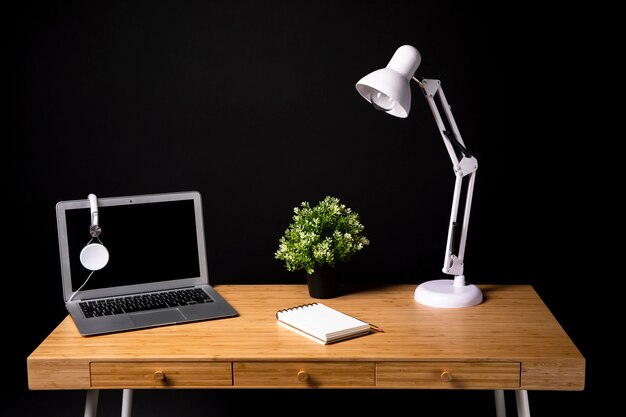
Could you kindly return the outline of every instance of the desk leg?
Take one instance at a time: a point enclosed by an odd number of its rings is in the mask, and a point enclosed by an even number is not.
[[[496,409],[496,416],[499,417],[506,417],[506,413],[505,400],[504,391],[502,390],[494,390]]]
[[[132,402],[133,396],[133,390],[131,389],[124,389],[123,391],[122,402],[122,410],[121,417],[131,417]]]
[[[517,406],[517,411],[518,417],[530,417],[530,411],[529,406],[528,395],[527,390],[517,390],[515,391]]]
[[[99,390],[88,390],[86,394],[86,399],[84,417],[96,417],[97,413],[97,409],[99,394]]]

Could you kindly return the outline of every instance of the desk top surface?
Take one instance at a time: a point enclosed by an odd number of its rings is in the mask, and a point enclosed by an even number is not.
[[[43,341],[29,357],[29,361],[53,359],[96,360],[212,360],[322,360],[383,361],[459,360],[464,361],[572,361],[584,364],[583,356],[531,286],[525,285],[482,285],[485,301],[477,306],[458,309],[442,309],[425,306],[413,301],[414,285],[399,285],[357,287],[336,298],[320,300],[310,298],[306,285],[221,285],[214,288],[240,313],[237,317],[88,337],[81,337],[69,316]],[[385,331],[330,345],[320,345],[277,324],[275,314],[277,310],[316,301],[381,327]]]

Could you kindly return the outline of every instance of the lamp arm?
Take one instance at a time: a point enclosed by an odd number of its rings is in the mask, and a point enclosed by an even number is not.
[[[456,177],[445,253],[442,272],[455,276],[454,286],[465,286],[465,279],[463,272],[463,262],[464,256],[476,173],[478,166],[476,158],[470,155],[466,148],[442,88],[440,80],[432,79],[419,80],[413,77],[422,90],[432,112],[453,165],[453,169]],[[459,233],[457,229],[459,225],[457,220],[463,182],[467,177],[468,181],[463,217]],[[434,97],[437,97],[452,131],[452,135],[447,130]],[[455,254],[455,237],[458,233],[459,239],[458,252]],[[461,160],[457,155],[454,146],[458,147],[461,152]]]

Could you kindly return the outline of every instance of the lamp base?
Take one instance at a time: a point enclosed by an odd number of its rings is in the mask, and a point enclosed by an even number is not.
[[[434,307],[447,308],[457,308],[473,306],[481,303],[483,299],[482,293],[478,287],[474,285],[455,285],[455,280],[451,279],[442,279],[424,282],[417,287],[415,291],[415,300],[422,304]]]

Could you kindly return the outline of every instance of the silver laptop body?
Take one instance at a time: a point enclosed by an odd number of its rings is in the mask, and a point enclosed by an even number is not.
[[[88,199],[57,202],[56,209],[63,293],[66,307],[81,335],[85,336],[196,321],[238,316],[235,309],[209,284],[203,223],[202,199],[199,192],[182,192],[97,198],[96,224],[101,232],[93,238],[94,208]],[[107,256],[104,266],[98,265],[96,270],[83,259],[87,246],[99,244],[106,248]]]

